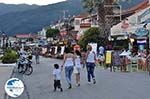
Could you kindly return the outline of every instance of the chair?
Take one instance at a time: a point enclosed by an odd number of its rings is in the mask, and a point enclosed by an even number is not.
[[[130,64],[131,68],[131,72],[133,72],[133,68],[137,69],[135,70],[138,71],[138,58],[134,57],[132,57],[131,60],[131,66]]]

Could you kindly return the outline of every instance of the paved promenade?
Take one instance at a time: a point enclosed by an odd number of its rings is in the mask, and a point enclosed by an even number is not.
[[[0,99],[3,99],[5,94],[4,86],[6,82],[10,77],[12,73],[13,69],[13,66],[8,66],[0,65]]]
[[[105,70],[100,68],[96,68],[96,78],[97,82],[94,86],[93,84],[89,85],[87,82],[86,75],[86,69],[83,69],[81,73],[81,85],[80,87],[76,87],[74,77],[73,78],[73,88],[69,90],[68,88],[67,90],[67,84],[65,78],[64,72],[63,70],[62,79],[62,86],[64,90],[63,92],[53,92],[53,81],[52,76],[53,64],[56,63],[61,64],[62,62],[61,60],[46,58],[41,58],[41,63],[37,65],[33,64],[34,71],[32,75],[28,76],[17,74],[19,73],[15,73],[14,72],[13,77],[17,77],[21,79],[24,83],[26,87],[24,92],[20,97],[16,98],[15,99],[150,99],[150,76],[145,72],[135,72],[129,73],[113,72],[108,71],[110,70]],[[8,99],[14,99],[9,97]]]

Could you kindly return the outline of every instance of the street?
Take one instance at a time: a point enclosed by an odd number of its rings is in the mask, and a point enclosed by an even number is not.
[[[0,99],[4,99],[2,98],[5,97],[5,92],[4,87],[6,82],[9,78],[12,73],[13,67],[9,66],[5,66],[0,64]]]
[[[29,76],[19,74],[15,72],[14,73],[12,77],[16,77],[20,79],[24,82],[25,86],[25,90],[23,94],[19,97],[15,99],[19,99],[150,99],[150,93],[149,95],[150,89],[150,78],[146,72],[142,72],[122,73],[118,71],[116,72],[110,72],[109,70],[105,70],[99,67],[97,67],[95,72],[96,74],[96,78],[97,82],[94,86],[94,84],[90,84],[90,86],[87,82],[86,75],[86,71],[85,67],[82,71],[81,76],[81,86],[76,88],[75,83],[75,79],[73,76],[73,88],[71,89],[67,89],[67,84],[65,78],[64,71],[63,69],[62,78],[62,86],[64,91],[62,92],[59,91],[53,92],[53,75],[52,77],[53,64],[56,63],[61,64],[62,60],[53,59],[47,58],[41,58],[40,64],[37,64],[33,63],[33,69],[34,69],[33,73]],[[9,97],[9,99],[14,99],[14,98]]]

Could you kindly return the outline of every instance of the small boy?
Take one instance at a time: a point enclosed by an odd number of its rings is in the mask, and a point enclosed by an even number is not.
[[[59,65],[58,64],[54,64],[54,68],[53,72],[54,78],[54,90],[55,92],[58,87],[62,93],[63,89],[61,87],[61,70],[59,69]]]

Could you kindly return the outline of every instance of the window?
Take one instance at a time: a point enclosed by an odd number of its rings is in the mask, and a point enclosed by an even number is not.
[[[80,21],[79,20],[75,20],[75,25],[80,25]]]

